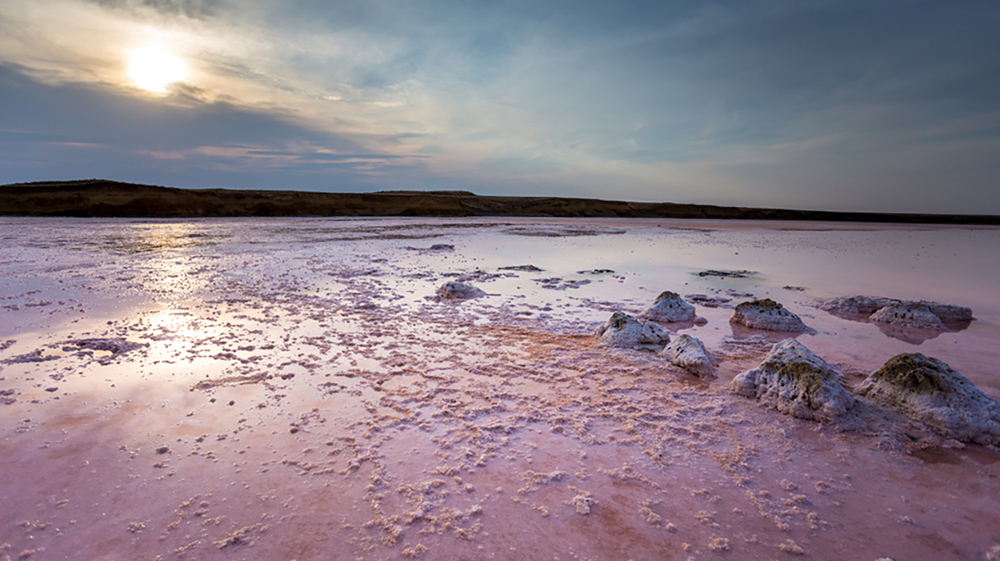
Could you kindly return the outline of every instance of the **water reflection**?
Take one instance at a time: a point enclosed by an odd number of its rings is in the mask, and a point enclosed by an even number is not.
[[[972,322],[964,322],[960,324],[945,324],[946,330],[922,329],[910,328],[881,323],[875,323],[881,333],[889,337],[896,339],[915,345],[919,345],[928,340],[933,339],[939,336],[943,333],[952,333],[961,331],[969,327]]]
[[[140,223],[130,224],[122,231],[106,238],[105,247],[122,256],[130,256],[137,261],[131,270],[140,274],[134,280],[140,281],[142,291],[157,295],[169,301],[175,301],[186,298],[204,288],[207,283],[200,277],[205,268],[200,266],[201,254],[199,249],[212,243],[212,237],[207,235],[199,225],[189,222],[165,222],[161,223]]]
[[[871,321],[870,315],[831,310],[826,310],[830,315],[853,322],[874,324],[880,332],[888,337],[914,345],[919,345],[927,341],[938,337],[944,333],[955,333],[967,329],[971,324],[971,320],[956,322],[942,322],[943,329],[923,329],[912,327],[906,327],[885,323]]]
[[[129,255],[181,249],[209,244],[211,239],[204,233],[195,230],[194,225],[188,222],[171,223],[131,224],[127,230],[119,234],[113,234],[106,237],[104,247],[115,253]]]

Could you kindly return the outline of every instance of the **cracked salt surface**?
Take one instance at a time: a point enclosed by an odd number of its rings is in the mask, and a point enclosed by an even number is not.
[[[732,377],[757,365],[783,335],[730,324],[734,306],[749,299],[774,298],[816,330],[797,339],[841,372],[851,387],[900,351],[938,357],[996,399],[1000,305],[994,299],[1000,229],[630,220],[424,219],[91,220],[3,219],[0,223],[0,314],[0,558],[377,559],[709,559],[724,555],[742,559],[982,559],[997,555],[1000,521],[1000,454],[993,448],[949,442],[890,416],[858,429],[789,418],[729,392]],[[689,300],[706,323],[663,324],[664,329],[701,339],[716,364],[717,379],[696,379],[654,352],[603,347],[592,334],[615,310],[638,315],[663,291],[704,296]],[[966,329],[930,337],[887,337],[876,325],[840,318],[815,308],[818,300],[857,293],[970,306],[976,318]],[[472,299],[436,299],[437,288],[450,281],[473,283],[485,293]],[[698,275],[703,271],[754,271],[753,276]]]

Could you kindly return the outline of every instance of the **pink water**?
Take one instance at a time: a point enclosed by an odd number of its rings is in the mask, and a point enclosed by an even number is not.
[[[1000,300],[996,299],[1000,229],[694,221],[489,219],[286,219],[165,221],[3,219],[0,223],[0,538],[0,554],[13,559],[690,559],[965,559],[1000,556],[1000,452],[983,447],[936,441],[908,449],[883,427],[846,431],[781,415],[728,392],[728,379],[758,362],[768,346],[737,344],[760,334],[730,326],[731,306],[752,296],[779,300],[815,331],[798,339],[856,382],[898,352],[920,352],[943,359],[994,398],[1000,398]],[[600,348],[590,333],[616,309],[639,313],[663,290],[732,298],[724,307],[696,307],[705,323],[669,327],[701,338],[719,362],[718,377],[705,382],[673,367],[652,353]],[[856,294],[930,300],[972,307],[976,320],[961,331],[889,337],[871,323],[838,318],[816,308],[817,299]],[[465,276],[489,295],[459,304],[430,298],[443,282]],[[109,351],[76,343],[92,339],[139,344]],[[746,278],[701,277],[709,269],[752,271]],[[542,272],[500,269],[531,263]],[[453,244],[454,250],[429,250],[432,244]]]

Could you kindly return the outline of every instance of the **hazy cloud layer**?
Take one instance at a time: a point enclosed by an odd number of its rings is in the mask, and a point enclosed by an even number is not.
[[[208,0],[38,0],[0,8],[0,144],[4,149],[0,181],[99,176],[193,186],[309,188],[314,189],[462,188],[485,193],[533,193],[768,206],[913,211],[999,213],[1000,83],[1000,12],[994,2],[849,1],[779,0],[772,2],[502,2],[498,3],[298,0],[283,2]],[[165,97],[137,91],[124,72],[128,51],[151,43],[187,60],[191,73]]]

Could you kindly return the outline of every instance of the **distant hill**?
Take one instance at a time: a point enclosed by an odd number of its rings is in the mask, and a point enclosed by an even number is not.
[[[19,216],[116,217],[187,218],[193,217],[358,216],[489,216],[687,218],[762,220],[786,220],[1000,225],[1000,216],[869,213],[755,208],[686,204],[614,201],[578,198],[502,196],[481,196],[465,191],[387,191],[372,193],[323,193],[315,192],[214,189],[184,189],[93,179],[74,181],[26,183],[0,186],[0,215]]]

